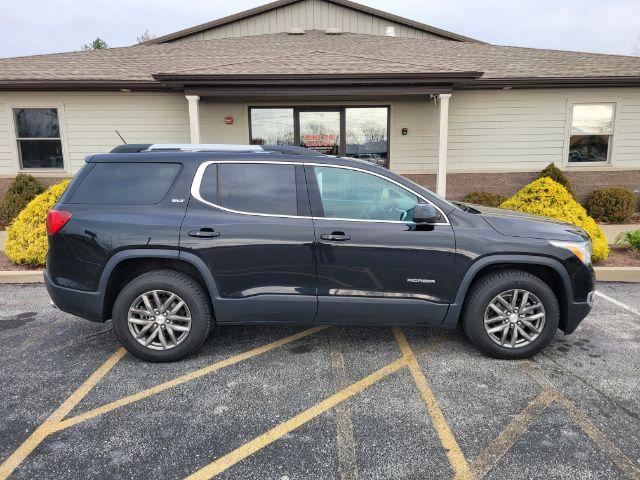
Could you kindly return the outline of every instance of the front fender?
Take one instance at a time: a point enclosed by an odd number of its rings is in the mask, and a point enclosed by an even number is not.
[[[454,300],[450,305],[442,325],[448,327],[453,328],[457,325],[468,290],[472,282],[484,268],[494,265],[514,266],[527,264],[547,266],[551,268],[558,273],[563,283],[565,296],[564,300],[566,305],[571,305],[573,300],[573,289],[570,277],[567,271],[559,261],[552,258],[532,255],[491,255],[480,258],[469,267],[460,284]]]

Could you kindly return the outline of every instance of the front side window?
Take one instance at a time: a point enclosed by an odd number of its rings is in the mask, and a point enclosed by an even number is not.
[[[63,159],[58,112],[56,108],[14,108],[13,112],[15,121],[17,145],[21,169],[63,169]]]
[[[203,177],[200,187],[200,195],[208,202],[233,210],[245,213],[255,213],[294,216],[298,215],[295,165],[273,164],[263,164],[221,163],[208,166]]]
[[[331,218],[362,220],[412,221],[414,208],[419,202],[418,197],[405,189],[383,178],[363,172],[340,168],[315,166],[314,170],[319,194],[324,212],[324,217]]]
[[[569,163],[592,162],[607,162],[609,159],[613,129],[615,105],[611,103],[604,104],[577,104],[573,106],[570,140]]]

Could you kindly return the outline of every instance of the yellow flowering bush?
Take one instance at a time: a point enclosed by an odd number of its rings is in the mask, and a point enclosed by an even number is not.
[[[40,266],[45,264],[48,247],[48,242],[46,228],[46,218],[48,211],[58,202],[71,180],[66,180],[58,184],[54,185],[33,199],[18,215],[7,231],[7,238],[5,246],[5,254],[13,263],[32,266]]]
[[[593,261],[605,260],[608,256],[609,252],[607,241],[602,231],[595,221],[587,213],[585,208],[581,206],[563,186],[549,178],[540,178],[527,185],[514,195],[501,204],[501,208],[519,211],[531,214],[549,217],[575,225],[582,228],[591,236],[593,248]]]

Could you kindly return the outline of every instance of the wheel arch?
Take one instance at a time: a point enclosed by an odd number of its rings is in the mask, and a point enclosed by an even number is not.
[[[151,249],[132,249],[118,252],[106,264],[101,275],[98,291],[103,293],[103,305],[102,309],[104,318],[111,318],[113,305],[118,294],[124,285],[134,278],[146,272],[158,269],[173,269],[187,274],[193,277],[205,288],[208,293],[211,304],[215,312],[215,300],[218,296],[218,291],[213,276],[204,261],[192,254],[175,250]]]
[[[561,263],[553,258],[530,255],[493,255],[479,259],[468,269],[461,282],[453,302],[450,306],[442,325],[445,326],[454,327],[458,324],[466,296],[473,282],[488,272],[500,269],[512,269],[523,270],[536,276],[547,283],[553,291],[557,293],[557,297],[560,309],[560,321],[559,328],[565,330],[567,323],[569,306],[573,298],[573,288],[568,273]]]

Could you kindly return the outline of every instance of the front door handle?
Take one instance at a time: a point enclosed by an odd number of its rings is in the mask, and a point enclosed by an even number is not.
[[[207,239],[208,238],[214,238],[220,236],[220,233],[215,231],[213,228],[200,228],[202,229],[198,230],[189,231],[188,234],[190,237],[203,238]]]
[[[325,240],[334,241],[347,241],[351,239],[351,236],[346,234],[343,232],[333,232],[330,234],[323,234],[321,235],[321,239]]]

